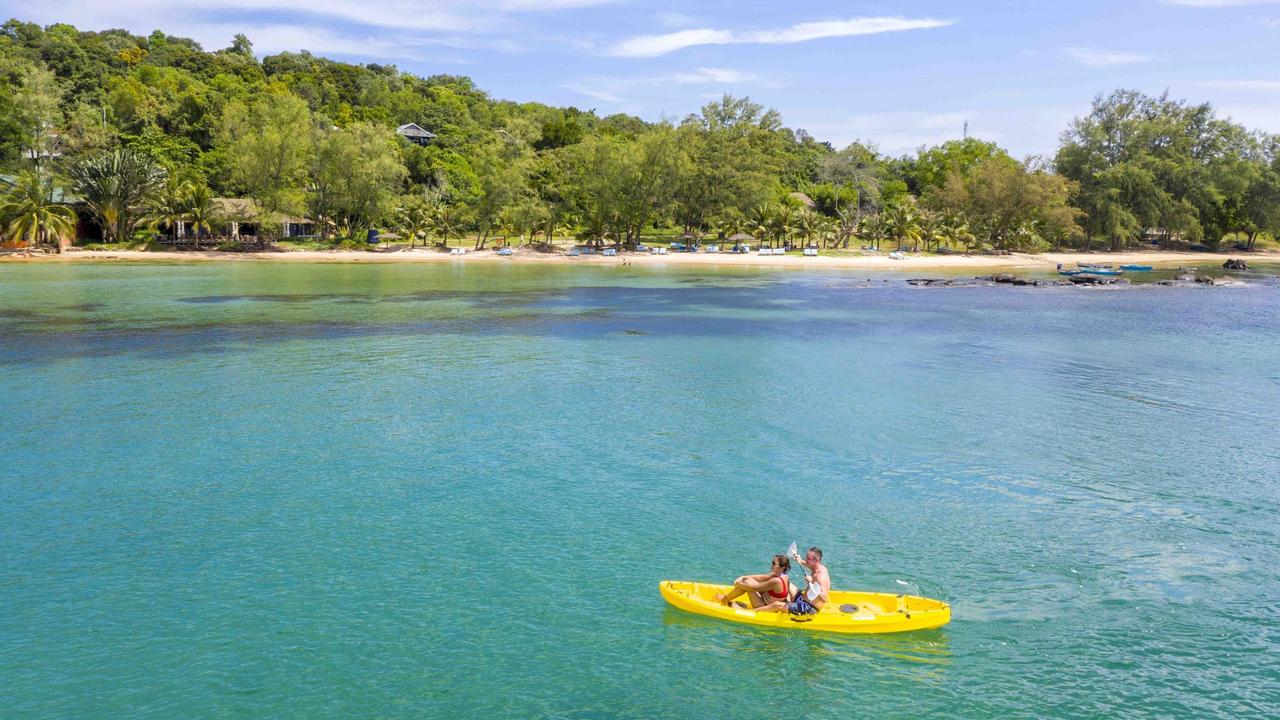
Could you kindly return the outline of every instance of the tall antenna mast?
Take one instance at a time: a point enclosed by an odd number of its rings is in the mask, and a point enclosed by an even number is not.
[[[964,124],[963,138],[967,140],[969,133],[969,121],[965,119]]]

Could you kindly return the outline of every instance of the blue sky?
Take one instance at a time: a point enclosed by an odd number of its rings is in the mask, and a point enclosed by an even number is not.
[[[1280,133],[1280,0],[1014,0],[837,2],[600,0],[206,0],[197,4],[160,0],[68,0],[39,4],[0,0],[0,14],[42,23],[69,22],[87,30],[123,27],[143,35],[155,29],[195,38],[210,50],[225,46],[236,32],[248,34],[259,54],[304,49],[337,59],[390,63],[417,74],[467,74],[496,97],[676,119],[725,92],[749,96],[782,112],[785,122],[839,146],[861,138],[894,155],[959,136],[967,119],[971,134],[999,142],[1018,155],[1052,152],[1067,121],[1086,111],[1095,94],[1123,87],[1213,103],[1224,113],[1251,127]]]

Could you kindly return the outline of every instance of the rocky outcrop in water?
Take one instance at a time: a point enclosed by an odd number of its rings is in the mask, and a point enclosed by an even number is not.
[[[998,273],[988,276],[980,276],[974,279],[979,281],[1000,284],[1004,284],[1016,286],[1037,286],[1043,284],[1039,281],[1033,280],[1006,273]]]
[[[1076,285],[1098,286],[1107,285],[1127,285],[1131,284],[1129,280],[1121,277],[1085,274],[1071,276],[1069,279],[1070,283]]]

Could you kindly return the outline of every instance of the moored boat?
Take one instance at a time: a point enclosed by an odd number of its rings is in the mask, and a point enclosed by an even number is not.
[[[1124,274],[1125,270],[1097,269],[1089,269],[1067,270],[1063,269],[1058,271],[1060,275],[1071,277],[1083,275],[1108,276],[1120,276]]]

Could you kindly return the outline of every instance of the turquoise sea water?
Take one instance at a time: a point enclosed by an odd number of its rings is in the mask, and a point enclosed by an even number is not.
[[[768,714],[803,717],[1276,717],[1280,710],[1280,289],[1273,280],[1245,288],[1040,289],[908,287],[891,276],[477,265],[302,265],[249,263],[0,265],[0,716],[17,718],[376,717],[695,718]],[[723,580],[759,570],[790,541],[823,546],[837,587],[920,593],[952,602],[955,620],[942,630],[876,638],[781,633],[699,619],[664,607],[656,588],[660,578]]]

